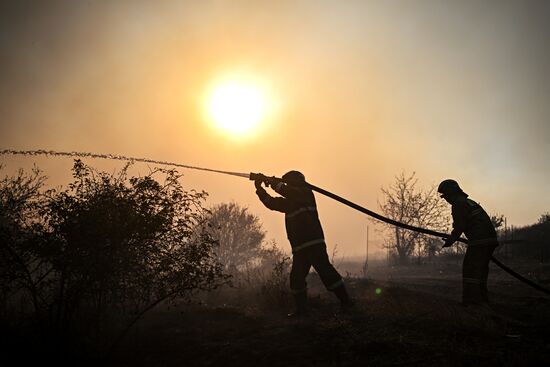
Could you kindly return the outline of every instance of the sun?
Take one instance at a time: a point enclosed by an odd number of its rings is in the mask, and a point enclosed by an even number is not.
[[[233,135],[241,136],[252,132],[265,117],[267,108],[267,102],[265,94],[259,86],[249,81],[239,80],[226,80],[215,84],[208,98],[207,112],[210,118],[215,123],[217,127]]]

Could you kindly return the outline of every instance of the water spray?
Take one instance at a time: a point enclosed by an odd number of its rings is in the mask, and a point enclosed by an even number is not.
[[[134,162],[148,163],[169,166],[205,171],[241,177],[248,178],[250,174],[235,172],[218,170],[200,167],[165,161],[156,160],[145,158],[132,157],[128,156],[111,154],[105,154],[86,152],[75,152],[77,151],[68,152],[48,150],[13,150],[5,149],[0,151],[0,155],[14,155],[37,156],[51,156],[77,158],[88,158],[101,159],[116,160]]]

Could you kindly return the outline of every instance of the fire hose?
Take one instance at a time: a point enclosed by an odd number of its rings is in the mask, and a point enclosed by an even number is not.
[[[0,151],[0,155],[60,156],[77,158],[96,158],[136,162],[149,163],[198,170],[246,178],[250,180],[263,180],[268,179],[282,182],[282,178],[272,177],[268,177],[262,174],[256,173],[244,173],[218,170],[194,166],[171,162],[142,158],[131,157],[120,155],[91,153],[87,152],[64,152],[48,150],[32,150],[22,151],[5,149]],[[333,193],[306,182],[306,187],[380,221],[401,228],[441,238],[447,238],[451,236],[448,234],[399,222],[390,218],[385,217],[377,213],[359,205]],[[506,272],[520,281],[547,295],[550,295],[550,290],[524,277],[505,265],[493,256],[491,256],[491,260],[499,267]],[[468,240],[460,237],[457,241],[467,244]],[[505,244],[505,241],[500,242]]]

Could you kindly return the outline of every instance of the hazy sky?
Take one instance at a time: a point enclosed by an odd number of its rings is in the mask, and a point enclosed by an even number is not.
[[[389,185],[397,173],[415,171],[424,187],[452,177],[491,213],[504,213],[510,224],[522,225],[535,222],[542,213],[549,211],[550,103],[550,4],[546,1],[230,1],[2,1],[0,7],[0,148],[72,150],[122,154],[241,172],[259,172],[279,176],[292,168],[303,171],[308,181],[377,211],[381,186]],[[256,76],[266,85],[278,108],[253,136],[237,140],[213,128],[204,116],[203,105],[207,87],[227,73],[241,72]],[[209,191],[209,205],[234,199],[261,217],[269,236],[287,250],[282,216],[263,208],[254,194],[253,184],[242,179],[186,170],[184,185]],[[367,221],[362,215],[317,195],[319,209],[330,250],[337,242],[340,255],[360,254],[364,247]],[[39,164],[57,185],[69,177],[70,159],[0,158],[9,169]],[[88,160],[93,166],[112,169],[113,164]],[[371,240],[377,236],[371,228]]]

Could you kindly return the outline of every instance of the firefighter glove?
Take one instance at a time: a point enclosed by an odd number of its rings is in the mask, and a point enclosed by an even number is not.
[[[266,177],[266,182],[270,187],[275,188],[281,181],[281,179],[274,177]]]

